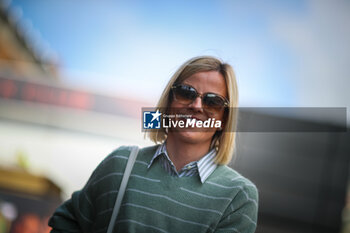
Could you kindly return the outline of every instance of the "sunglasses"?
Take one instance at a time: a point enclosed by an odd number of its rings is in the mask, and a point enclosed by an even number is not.
[[[201,97],[202,103],[204,110],[206,110],[210,112],[218,112],[222,110],[224,108],[228,106],[229,102],[226,98],[218,94],[207,92],[209,93],[204,93],[202,94],[198,93],[196,89],[193,87],[189,85],[181,84],[177,84],[179,85],[173,85],[171,89],[173,93],[174,99],[180,103],[186,105],[193,103],[197,97]]]

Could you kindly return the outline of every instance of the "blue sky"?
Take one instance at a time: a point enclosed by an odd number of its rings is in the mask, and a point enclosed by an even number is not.
[[[130,96],[155,103],[171,75],[181,63],[194,56],[207,54],[218,56],[232,65],[236,71],[239,86],[241,106],[350,106],[344,86],[348,84],[347,72],[349,53],[348,39],[350,34],[347,23],[349,18],[350,4],[344,0],[329,1],[325,0],[293,1],[255,1],[251,0],[221,1],[71,1],[38,0],[34,1],[13,0],[10,7],[19,7],[23,12],[21,19],[33,25],[33,31],[39,32],[40,41],[56,54],[61,65],[63,80],[69,85],[86,87],[95,91],[115,95]],[[336,74],[337,81],[330,79],[331,74]]]

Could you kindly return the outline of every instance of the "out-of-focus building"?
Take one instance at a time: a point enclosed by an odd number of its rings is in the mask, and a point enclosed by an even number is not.
[[[1,160],[0,165],[0,232],[4,233],[9,232],[25,232],[29,230],[36,232],[48,232],[47,222],[47,218],[53,210],[56,205],[61,201],[61,189],[49,179],[43,175],[34,175],[27,171],[24,164],[20,165],[16,167],[8,166],[3,158],[16,155],[10,154],[6,155],[7,151],[7,130],[4,129],[5,121],[3,113],[8,113],[12,110],[0,104],[0,136],[2,143],[2,150],[0,156]],[[24,80],[40,79],[41,80],[48,79],[57,80],[58,76],[57,70],[57,65],[38,51],[28,39],[24,28],[19,25],[19,14],[5,7],[3,1],[1,1],[0,8],[0,91],[1,99],[5,99],[10,98],[17,90],[16,86],[13,82],[13,78],[20,78]],[[12,114],[16,114],[15,110]]]
[[[62,82],[57,59],[49,48],[41,46],[46,43],[32,35],[35,31],[25,19],[21,18],[20,8],[9,8],[0,0],[0,154],[0,233],[10,232],[8,227],[12,225],[11,232],[24,232],[30,229],[34,232],[47,232],[47,218],[62,199],[68,198],[73,191],[81,188],[100,161],[117,147],[121,145],[136,144],[143,146],[147,144],[144,140],[140,129],[141,107],[150,106],[142,101],[99,94],[89,90],[69,87]]]
[[[60,75],[59,62],[50,48],[41,45],[46,43],[41,39],[33,36],[35,30],[28,20],[21,18],[20,8],[9,8],[1,1],[0,8],[0,132],[2,153],[0,157],[0,164],[23,164],[34,173],[46,174],[59,183],[67,197],[74,190],[82,186],[94,167],[110,152],[119,145],[126,144],[133,144],[146,145],[140,128],[141,108],[150,105],[142,101],[110,96],[79,88],[73,88],[64,84]],[[84,163],[77,175],[74,166],[65,166],[69,163],[77,164]],[[63,178],[60,174],[64,169],[72,178]]]
[[[56,61],[49,47],[47,48],[40,47],[40,38],[33,38],[35,30],[30,27],[30,21],[21,21],[21,14],[19,8],[15,9],[5,8],[4,3],[0,3],[0,74],[9,77],[20,77],[28,79],[53,79],[58,80],[58,69]]]

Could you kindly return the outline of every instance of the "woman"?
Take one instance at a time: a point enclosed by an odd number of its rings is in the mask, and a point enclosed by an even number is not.
[[[236,81],[232,67],[213,57],[203,56],[193,58],[182,65],[173,76],[164,91],[157,106],[158,110],[164,108],[163,116],[174,116],[173,121],[186,121],[193,123],[183,127],[163,128],[148,132],[148,137],[158,145],[141,149],[139,153],[130,178],[115,226],[115,232],[230,232],[251,233],[255,231],[257,219],[258,195],[255,185],[235,171],[227,166],[231,159],[234,149],[236,118],[235,109],[238,103],[238,94]],[[120,183],[130,151],[130,147],[121,147],[109,155],[96,169],[83,189],[72,194],[72,198],[58,208],[49,223],[53,228],[53,232],[67,232],[71,231],[94,232],[106,232]],[[211,127],[201,127],[203,123],[213,119],[219,124]]]

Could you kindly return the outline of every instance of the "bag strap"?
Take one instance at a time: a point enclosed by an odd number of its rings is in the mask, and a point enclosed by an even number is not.
[[[124,173],[119,189],[118,193],[114,207],[110,222],[108,228],[107,233],[112,233],[115,223],[122,201],[125,191],[129,178],[138,153],[139,149],[137,146],[133,146],[131,150],[130,154]]]

